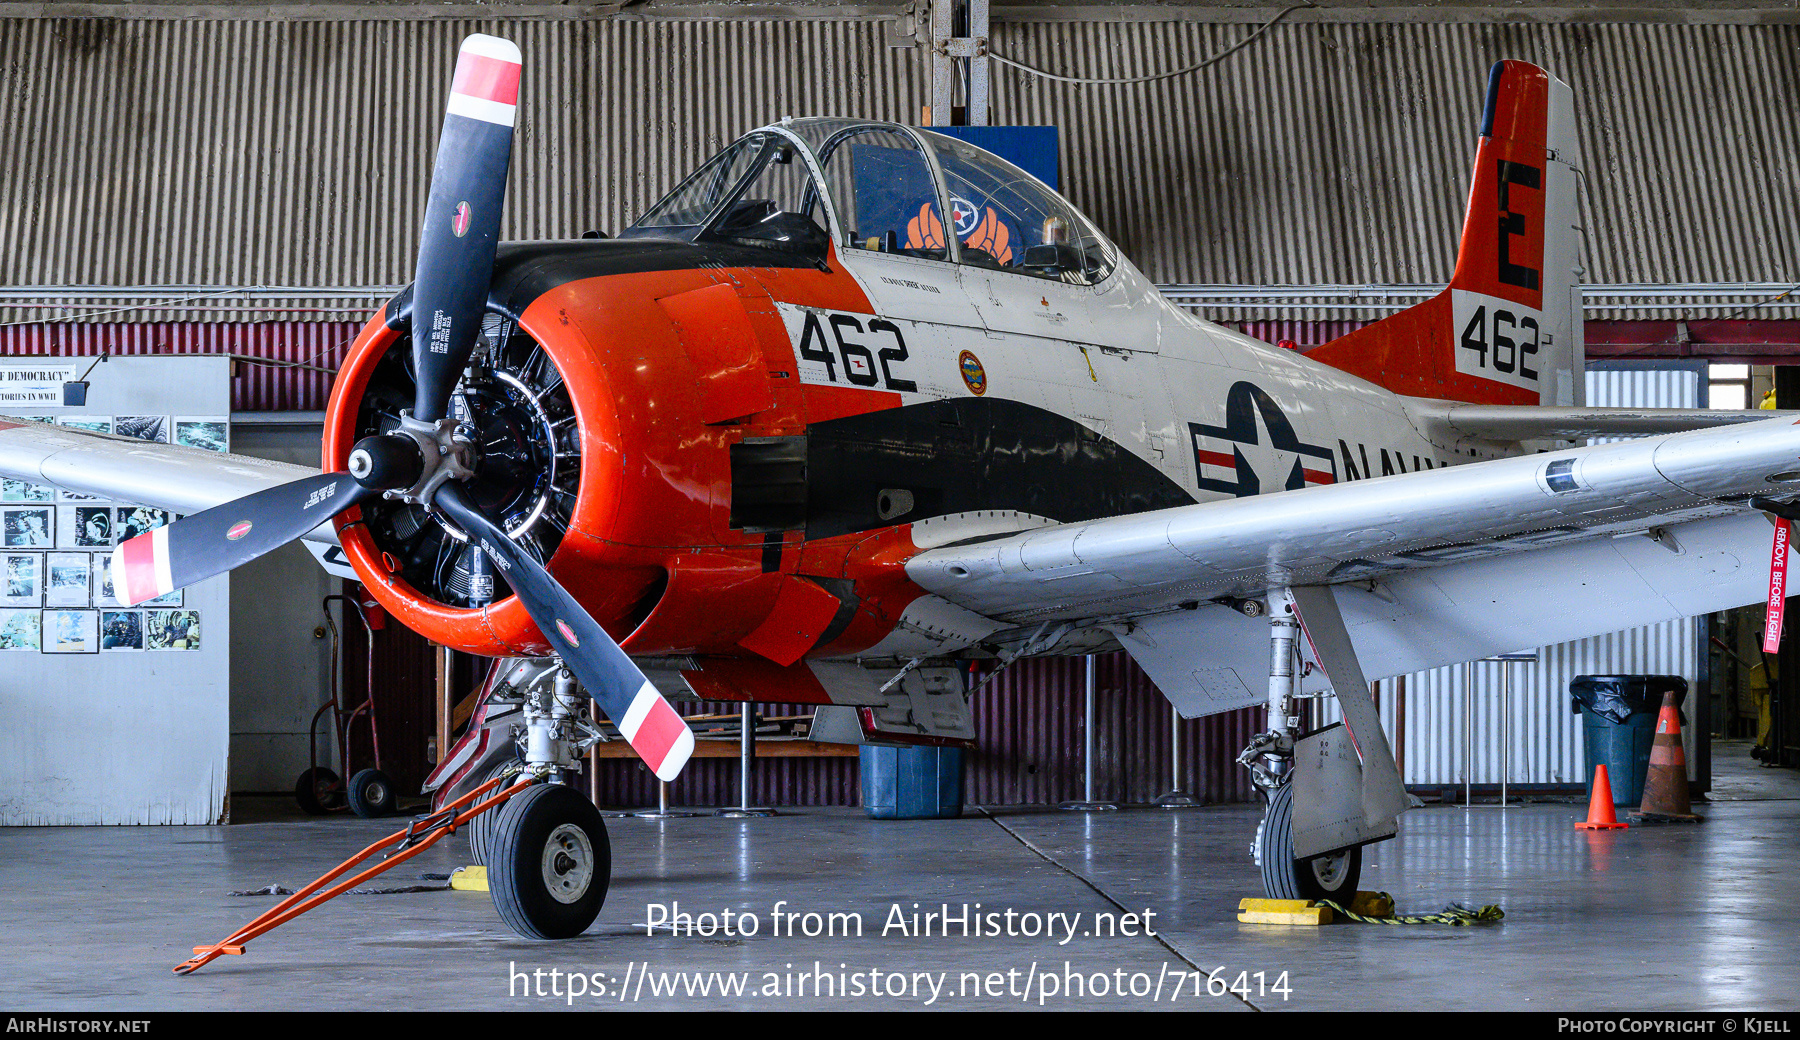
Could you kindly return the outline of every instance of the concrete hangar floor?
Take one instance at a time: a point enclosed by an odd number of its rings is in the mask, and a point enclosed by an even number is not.
[[[1361,887],[1392,892],[1402,912],[1436,910],[1449,901],[1503,906],[1505,922],[1480,928],[1238,925],[1237,900],[1260,892],[1246,852],[1259,812],[1250,806],[1092,813],[999,809],[945,821],[874,821],[851,809],[808,810],[770,819],[608,820],[615,878],[600,920],[581,938],[551,944],[520,939],[498,919],[485,893],[446,890],[438,878],[467,861],[458,835],[373,882],[384,894],[346,895],[184,978],[169,971],[197,944],[217,941],[275,902],[273,896],[231,895],[276,884],[295,889],[395,827],[395,821],[300,817],[276,799],[238,800],[236,814],[266,821],[211,828],[21,828],[0,830],[0,929],[10,949],[0,1005],[19,1010],[728,1009],[1533,1010],[1794,1009],[1800,981],[1791,939],[1800,927],[1800,775],[1755,767],[1742,745],[1717,745],[1715,796],[1703,825],[1586,833],[1572,828],[1583,806],[1427,807],[1406,815],[1401,839],[1370,851]],[[718,914],[729,907],[740,933],[754,914],[757,934],[646,935],[645,923],[663,913]],[[793,934],[832,925],[840,933],[860,922],[862,936]]]

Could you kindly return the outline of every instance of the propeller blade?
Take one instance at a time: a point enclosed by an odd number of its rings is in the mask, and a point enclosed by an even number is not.
[[[335,515],[381,493],[361,485],[347,473],[326,473],[287,483],[228,502],[132,538],[116,546],[111,555],[115,595],[123,604],[134,605],[226,572],[301,537]]]
[[[443,485],[434,502],[487,552],[554,649],[658,778],[669,782],[678,775],[694,749],[694,738],[687,725],[612,638],[556,581],[538,561],[512,541],[468,500],[462,487],[454,482]]]
[[[413,417],[431,423],[446,417],[451,393],[468,362],[480,330],[495,257],[511,152],[521,61],[518,46],[507,40],[475,33],[463,40],[438,146],[415,275],[411,323],[413,356],[417,385]]]

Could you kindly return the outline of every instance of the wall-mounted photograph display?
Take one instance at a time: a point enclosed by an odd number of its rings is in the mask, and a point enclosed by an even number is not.
[[[42,646],[40,611],[33,609],[0,609],[0,651],[24,651],[39,652]]]
[[[110,548],[113,544],[113,508],[109,506],[71,504],[60,509],[58,519],[61,526],[58,532],[58,547],[66,549],[91,549]]]
[[[169,418],[165,416],[115,416],[113,420],[113,431],[119,435],[141,440],[167,443],[169,439]]]
[[[6,553],[0,560],[0,566],[3,570],[4,587],[0,591],[0,605],[13,608],[26,607],[35,608],[41,605],[43,594],[43,558],[37,553]]]
[[[154,507],[108,502],[101,498],[11,478],[0,478],[0,651],[55,653],[141,652],[146,650],[195,651],[201,650],[200,610],[185,609],[186,591],[178,589],[130,609],[118,599],[109,549],[182,518],[178,513]],[[225,453],[230,451],[229,416],[128,415],[20,416],[16,419]]]
[[[48,487],[10,478],[0,479],[0,502],[10,503],[51,502],[55,501],[55,489]]]
[[[225,417],[178,417],[174,417],[175,443],[222,453],[229,451],[229,420]]]
[[[170,523],[175,518],[170,511],[142,506],[118,506],[116,510],[115,533],[117,545],[141,534]]]
[[[100,648],[101,652],[124,651],[141,651],[145,649],[143,612],[128,610],[112,611],[103,609],[100,613]]]
[[[92,653],[98,650],[97,630],[98,611],[86,610],[45,609],[42,613],[42,648],[44,653]]]
[[[87,553],[48,553],[46,559],[45,605],[51,607],[86,607],[90,605],[91,589],[91,555]]]
[[[93,592],[93,606],[120,608],[126,605],[117,599],[112,575],[111,554],[98,553],[93,555],[92,564]]]
[[[145,647],[150,650],[179,650],[196,651],[201,648],[200,617],[198,611],[178,610],[150,610],[145,612]]]
[[[54,548],[54,516],[56,509],[49,507],[0,507],[0,539],[6,548]]]

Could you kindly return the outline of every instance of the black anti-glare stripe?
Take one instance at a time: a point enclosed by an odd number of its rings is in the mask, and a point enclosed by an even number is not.
[[[771,249],[751,249],[716,243],[696,244],[670,239],[601,239],[501,244],[494,260],[486,301],[515,320],[541,295],[572,282],[615,275],[685,270],[749,268],[817,268],[817,262],[802,255]],[[385,323],[398,331],[411,323],[415,287],[409,285],[389,301]]]

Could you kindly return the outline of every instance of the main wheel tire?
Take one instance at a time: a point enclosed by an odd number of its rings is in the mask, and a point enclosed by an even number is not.
[[[397,810],[398,802],[397,795],[392,782],[385,773],[375,767],[358,771],[351,779],[347,793],[350,808],[360,817],[373,818],[391,815]]]
[[[343,805],[342,792],[339,787],[340,779],[334,771],[324,767],[312,767],[302,773],[296,781],[294,792],[295,799],[301,809],[311,815],[324,815]]]
[[[501,807],[488,841],[488,879],[493,902],[502,919],[517,933],[528,938],[559,939],[581,935],[600,913],[610,881],[610,847],[602,816],[587,798],[565,785],[543,784],[520,792]]]
[[[1257,833],[1256,852],[1266,896],[1270,898],[1307,900],[1330,899],[1344,905],[1355,895],[1360,878],[1362,851],[1361,847],[1304,860],[1295,858],[1292,849],[1292,787],[1284,784],[1273,793]]]

